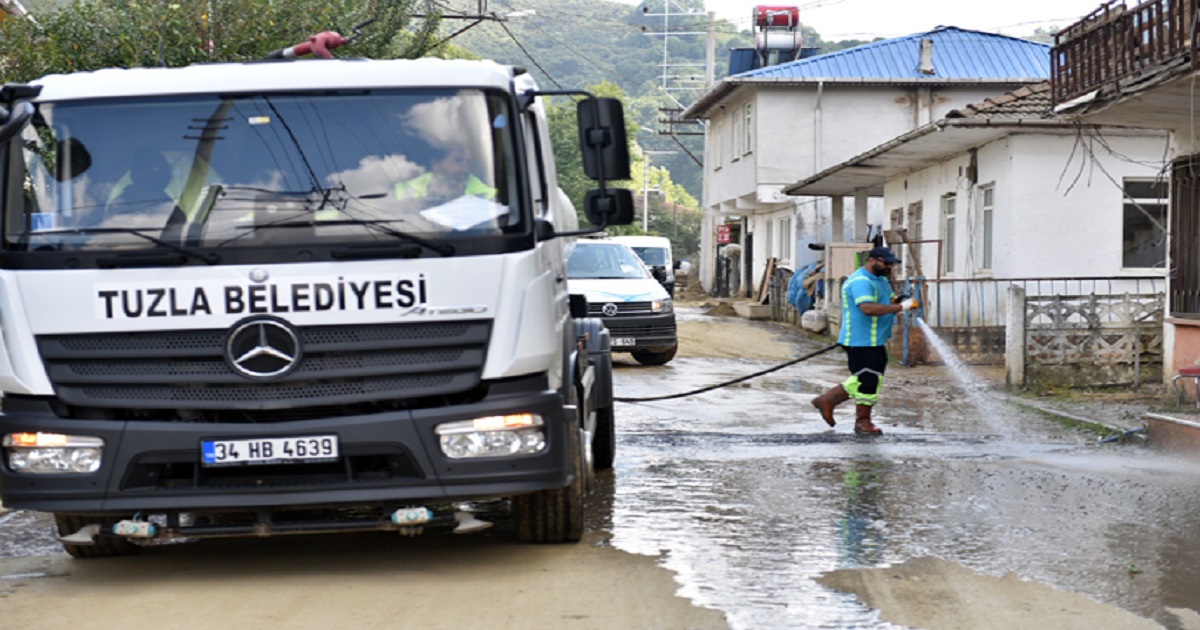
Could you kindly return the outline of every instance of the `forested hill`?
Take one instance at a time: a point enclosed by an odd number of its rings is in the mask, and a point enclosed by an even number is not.
[[[618,84],[630,97],[643,96],[660,85],[663,56],[662,37],[649,35],[642,31],[659,32],[663,30],[662,18],[645,17],[639,8],[606,0],[494,0],[488,5],[500,15],[533,12],[525,17],[513,17],[502,24],[484,23],[455,39],[455,43],[484,57],[528,67],[546,86],[578,87],[608,81]],[[681,35],[671,37],[669,64],[703,63],[705,59],[705,35]],[[670,29],[674,31],[704,32],[708,26],[706,16],[674,17]],[[718,35],[718,50],[729,47],[721,45],[737,35],[732,25],[723,22]],[[703,78],[703,65],[690,71]]]
[[[501,23],[485,21],[454,38],[452,42],[482,57],[526,67],[544,89],[579,89],[605,81],[617,84],[625,93],[630,114],[643,131],[636,136],[639,145],[652,152],[654,165],[668,167],[674,180],[684,186],[698,200],[701,196],[701,170],[692,157],[703,158],[703,141],[699,136],[680,137],[683,147],[671,137],[655,134],[662,126],[659,108],[691,104],[703,91],[708,26],[703,0],[672,1],[673,12],[689,6],[696,15],[673,15],[665,28],[661,3],[652,1],[647,16],[639,7],[603,0],[490,0],[489,9],[501,16],[522,13]],[[715,25],[715,80],[726,76],[730,48],[753,46],[753,36],[744,22],[742,27],[720,19]],[[802,26],[804,45],[827,52],[866,43],[858,40],[825,44],[816,32]],[[662,33],[665,29],[673,33],[693,33],[670,36],[666,59],[668,79],[664,82],[664,50]],[[478,3],[451,2],[450,6],[461,8]],[[451,30],[455,25],[447,21],[444,30]],[[693,85],[694,91],[677,89]],[[747,4],[747,19],[752,8]]]

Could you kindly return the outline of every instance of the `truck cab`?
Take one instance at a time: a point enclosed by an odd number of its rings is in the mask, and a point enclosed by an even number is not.
[[[120,555],[157,539],[446,526],[472,532],[480,522],[457,506],[469,500],[511,498],[521,539],[537,542],[577,541],[582,532],[582,497],[596,461],[610,464],[612,410],[611,375],[603,326],[570,299],[565,265],[578,231],[575,210],[558,188],[542,94],[524,70],[485,61],[329,59],[106,70],[58,75],[4,88],[3,205],[0,220],[0,362],[0,497],[8,508],[54,512],[66,549],[74,555]],[[599,184],[587,211],[600,224],[630,222],[629,192],[604,188],[604,179],[627,177],[628,160],[619,102],[586,98],[581,101],[581,147]]]

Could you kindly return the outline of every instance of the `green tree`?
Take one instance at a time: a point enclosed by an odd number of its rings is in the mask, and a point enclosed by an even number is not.
[[[0,22],[0,37],[6,43],[0,54],[0,82],[27,81],[46,74],[93,70],[106,67],[180,66],[198,62],[255,60],[264,58],[269,52],[303,42],[312,34],[331,30],[349,36],[356,25],[375,19],[352,44],[352,56],[379,58],[407,58],[447,52],[448,48],[439,41],[437,16],[417,21],[409,18],[418,0],[176,0],[73,0],[36,13],[33,20],[10,19]]]
[[[700,216],[699,205],[685,187],[673,181],[670,169],[649,164],[638,141],[639,127],[632,117],[633,109],[626,105],[626,126],[631,146],[631,180],[607,182],[610,186],[629,188],[634,191],[635,205],[640,208],[644,198],[643,191],[652,188],[656,193],[650,196],[648,230],[643,230],[640,211],[631,226],[609,226],[606,230],[610,235],[632,235],[649,234],[665,236],[672,239],[673,247],[685,252],[693,252],[699,249]],[[575,101],[559,98],[547,108],[559,185],[572,201],[582,224],[587,224],[583,212],[583,202],[587,191],[595,187],[595,182],[584,174],[578,139]],[[614,83],[608,81],[587,87],[588,91],[598,96],[619,98],[628,103],[622,89]]]

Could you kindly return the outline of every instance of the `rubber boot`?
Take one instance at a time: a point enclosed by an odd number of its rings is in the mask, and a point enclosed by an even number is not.
[[[841,403],[850,399],[850,395],[845,390],[842,385],[837,385],[812,400],[811,404],[818,409],[825,422],[832,428],[836,423],[833,413],[835,407]]]
[[[854,430],[855,434],[860,435],[880,435],[884,433],[871,422],[872,405],[856,404],[856,420]]]

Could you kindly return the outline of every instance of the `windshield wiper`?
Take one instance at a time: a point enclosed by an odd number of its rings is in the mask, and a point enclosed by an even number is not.
[[[336,220],[283,221],[263,224],[254,226],[251,230],[278,228],[307,228],[317,226],[343,226],[348,225],[363,226],[394,237],[420,246],[445,256],[452,256],[456,250],[451,244],[441,243],[399,230],[385,224],[397,221],[395,220],[340,219]],[[356,248],[361,251],[366,248]],[[229,240],[236,240],[239,236]]]
[[[185,261],[187,257],[193,257],[209,265],[214,265],[220,261],[220,256],[215,253],[201,251],[181,246],[151,235],[140,229],[128,227],[78,227],[76,228],[60,228],[44,230],[39,230],[33,233],[38,236],[61,234],[89,235],[118,233],[134,235],[160,246],[173,250],[184,255],[184,258],[177,258],[163,259],[164,262],[180,264]],[[154,253],[132,253],[130,254],[117,254],[118,258],[124,258],[128,257],[131,261],[139,257],[145,257]]]
[[[452,245],[435,241],[393,228],[387,224],[395,221],[391,220],[344,219],[346,220],[319,221],[318,225],[361,225],[389,235],[415,244],[445,256],[452,256],[456,250]]]

